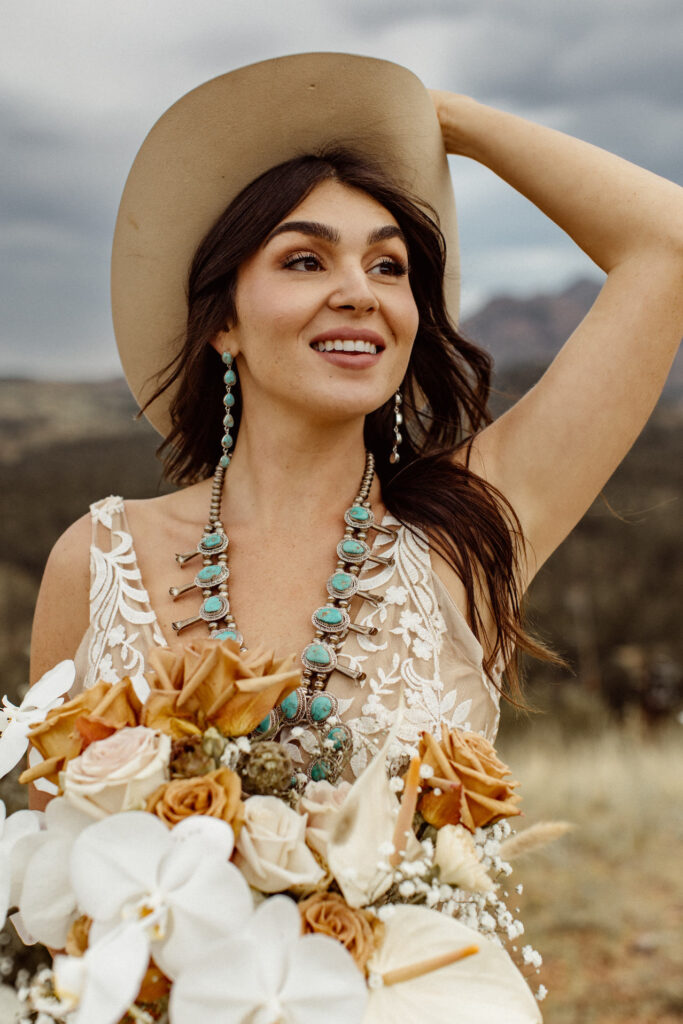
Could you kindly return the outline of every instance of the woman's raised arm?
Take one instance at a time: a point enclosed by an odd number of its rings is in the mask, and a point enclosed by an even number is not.
[[[538,383],[505,414],[479,434],[472,449],[481,472],[505,494],[519,515],[530,549],[529,579],[577,523],[637,438],[659,397],[683,333],[683,188],[592,145],[452,93],[432,92],[447,150],[479,161],[529,199],[566,232],[608,276],[592,309],[562,348]]]

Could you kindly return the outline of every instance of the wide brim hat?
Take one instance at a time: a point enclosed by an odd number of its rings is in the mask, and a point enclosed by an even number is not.
[[[437,116],[425,85],[408,69],[384,60],[338,53],[306,53],[258,62],[212,79],[183,96],[157,121],[141,146],[127,179],[119,209],[113,241],[111,287],[114,330],[125,377],[141,408],[159,386],[159,375],[181,349],[186,328],[188,275],[196,247],[233,199],[259,175],[284,161],[338,145],[367,158],[386,173],[387,179],[433,207],[447,244],[446,303],[450,318],[457,323],[459,304],[459,273],[455,203],[447,159]],[[177,381],[145,410],[146,417],[165,438],[171,430],[169,409],[177,387]]]

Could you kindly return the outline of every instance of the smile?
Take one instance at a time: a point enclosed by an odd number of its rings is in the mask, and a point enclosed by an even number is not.
[[[336,340],[315,341],[311,343],[311,347],[320,352],[338,352],[353,353],[376,354],[378,350],[378,346],[369,341],[359,340],[348,340],[334,339]]]

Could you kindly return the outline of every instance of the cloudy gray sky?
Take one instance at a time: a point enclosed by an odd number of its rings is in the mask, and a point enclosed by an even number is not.
[[[246,63],[302,50],[339,50],[389,59],[406,65],[431,86],[452,89],[588,139],[679,182],[683,181],[683,60],[683,6],[679,0],[425,0],[247,0],[105,0],[3,0],[0,9],[0,316],[1,374],[76,377],[106,376],[119,371],[109,319],[108,268],[110,240],[121,190],[138,146],[153,122],[178,96],[206,79]],[[472,312],[490,295],[502,292],[524,295],[563,286],[582,274],[601,275],[561,232],[487,170],[457,158],[451,164],[460,215],[464,312]]]

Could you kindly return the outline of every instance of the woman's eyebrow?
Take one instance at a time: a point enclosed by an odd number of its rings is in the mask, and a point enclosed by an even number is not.
[[[273,238],[282,233],[287,232],[295,232],[312,236],[334,244],[338,243],[340,239],[339,232],[327,225],[318,222],[308,221],[289,221],[281,224],[272,231],[265,240],[264,245],[268,244]]]
[[[277,235],[287,232],[295,232],[319,238],[332,244],[338,244],[340,240],[339,232],[335,229],[320,222],[308,221],[288,221],[277,226],[267,237],[263,244],[267,245]],[[386,225],[375,229],[368,235],[367,244],[372,245],[391,238],[398,238],[407,246],[405,236],[399,227],[395,225]]]
[[[368,245],[372,245],[378,242],[393,238],[397,238],[403,242],[407,246],[407,242],[403,233],[399,227],[395,225],[387,225],[373,230],[368,237]]]

